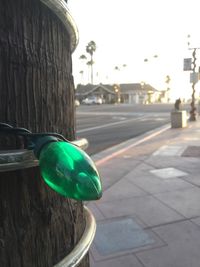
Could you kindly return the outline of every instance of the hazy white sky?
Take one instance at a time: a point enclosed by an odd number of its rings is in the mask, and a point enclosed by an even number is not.
[[[183,58],[191,57],[192,51],[189,51],[187,45],[188,40],[187,36],[190,34],[190,39],[191,47],[200,47],[199,15],[200,11],[200,0],[139,0],[135,1],[127,0],[68,0],[68,5],[70,12],[76,23],[79,31],[79,44],[73,55],[73,72],[76,84],[82,82],[86,83],[89,81],[88,68],[79,58],[83,53],[87,56],[85,49],[89,41],[93,40],[97,45],[97,49],[94,55],[94,83],[124,83],[128,82],[132,83],[144,81],[152,85],[161,90],[166,89],[165,79],[166,75],[170,75],[171,79],[171,87],[175,97],[190,96],[192,91],[189,81],[189,72],[183,72]],[[120,67],[121,71],[114,71],[115,66]],[[84,69],[84,75],[82,78],[79,72]],[[144,58],[148,58],[148,63],[144,62]],[[158,58],[152,57],[156,54]],[[125,63],[127,67],[122,67]]]

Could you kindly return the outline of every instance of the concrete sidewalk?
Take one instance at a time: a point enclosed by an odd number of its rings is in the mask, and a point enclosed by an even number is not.
[[[91,267],[189,267],[200,267],[200,261],[200,120],[193,122],[189,122],[187,128],[167,129],[160,130],[159,134],[151,134],[151,138],[143,137],[142,141],[138,139],[134,141],[125,148],[120,148],[120,154],[113,150],[111,157],[102,154],[94,156],[102,179],[104,193],[101,200],[89,203],[88,207],[92,210],[97,222],[97,232],[90,253]],[[107,160],[101,160],[102,155]]]

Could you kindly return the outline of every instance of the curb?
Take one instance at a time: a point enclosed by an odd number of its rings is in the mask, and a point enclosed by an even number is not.
[[[171,128],[171,125],[168,123],[163,126],[147,132],[146,133],[128,140],[112,147],[102,151],[92,156],[91,157],[97,166],[99,166],[106,162],[123,153],[131,148],[136,146],[151,139],[160,134]]]

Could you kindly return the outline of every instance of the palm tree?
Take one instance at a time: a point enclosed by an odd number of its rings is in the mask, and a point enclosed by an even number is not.
[[[87,65],[91,66],[91,84],[93,84],[93,66],[94,62],[93,59],[93,55],[96,50],[96,43],[94,41],[90,41],[86,47],[86,52],[89,53],[90,57],[90,61],[87,62]]]
[[[115,65],[114,70],[119,71],[120,71],[120,69],[117,65],[116,67]]]
[[[171,80],[171,77],[168,75],[167,74],[165,78],[165,82],[168,86]]]
[[[88,82],[90,80],[92,85],[93,83],[93,69],[92,68],[94,67],[92,67],[94,63],[94,61],[92,60],[90,60],[86,63],[88,67],[91,71],[91,75],[89,79],[89,76],[88,77]],[[89,71],[88,70],[88,75],[89,75]]]
[[[190,45],[190,41],[189,41],[191,36],[190,35],[190,34],[187,35],[188,40],[187,44],[189,48]]]
[[[127,64],[124,63],[122,66],[123,70],[124,70],[123,73],[123,79],[126,80],[126,73],[125,69],[127,68]]]
[[[86,60],[88,58],[83,54],[78,58],[81,60]]]
[[[87,59],[86,55],[82,54],[79,58],[82,62],[82,66],[83,64],[82,69],[79,73],[81,74],[81,81],[84,85],[84,70],[83,70],[85,66],[85,62]]]
[[[115,66],[114,69],[115,73],[114,71],[115,75],[114,73],[115,78],[114,76],[115,82],[115,83],[119,83],[119,77],[120,67],[119,66]]]
[[[62,134],[69,140],[75,140],[74,86],[72,72],[72,64],[69,34],[63,30],[63,26],[49,9],[39,1],[25,0],[11,1],[7,2],[0,0],[1,29],[0,42],[0,121],[15,126],[26,128],[35,133],[48,132],[56,132]],[[0,266],[13,266],[17,267],[26,266],[32,267],[47,266],[53,266],[60,261],[71,251],[82,235],[85,227],[85,218],[81,201],[75,201],[62,197],[46,186],[40,176],[39,167],[32,167],[13,171],[0,172]],[[5,135],[1,134],[0,139],[0,150],[19,149],[27,146],[23,139],[16,138],[12,135]],[[89,266],[87,256],[82,262],[80,266]]]
[[[170,91],[169,83],[170,85],[171,77],[168,75],[167,74],[165,78],[165,82],[167,86],[168,95]],[[170,101],[169,94],[168,96],[168,103]]]
[[[83,83],[83,79],[84,71],[82,70],[80,71],[79,72],[81,76],[81,83]]]

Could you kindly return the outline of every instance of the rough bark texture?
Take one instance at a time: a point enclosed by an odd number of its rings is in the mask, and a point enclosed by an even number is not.
[[[55,15],[38,0],[0,0],[0,121],[8,123],[13,126],[24,127],[34,132],[55,132],[60,133],[70,140],[74,140],[74,86],[72,74],[72,67],[69,36],[62,24]],[[47,187],[41,178],[38,167],[15,171],[0,173],[0,267],[51,267],[58,262],[71,251],[80,238],[85,226],[82,203],[77,201],[72,201],[60,196]],[[16,144],[13,140],[0,135],[0,149],[16,148]],[[88,266],[88,257],[86,257],[79,266]],[[21,148],[24,145],[20,143]]]

